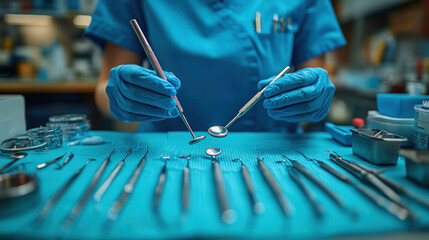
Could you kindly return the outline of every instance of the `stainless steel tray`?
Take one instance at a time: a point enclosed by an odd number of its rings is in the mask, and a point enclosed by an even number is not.
[[[381,165],[392,165],[396,164],[398,159],[401,143],[407,141],[407,139],[403,137],[382,130],[376,129],[352,129],[352,144],[353,154],[358,156],[371,163]]]
[[[429,150],[416,150],[408,149],[406,150],[401,150],[400,155],[404,157],[406,162],[406,173],[408,178],[424,186],[429,186]]]

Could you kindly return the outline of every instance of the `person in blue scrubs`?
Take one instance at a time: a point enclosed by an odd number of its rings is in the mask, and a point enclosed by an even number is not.
[[[141,122],[140,131],[160,131],[187,130],[178,117],[179,113],[171,96],[177,95],[192,129],[203,131],[214,125],[225,125],[235,116],[240,108],[286,66],[293,66],[295,71],[287,74],[266,89],[264,99],[231,126],[230,131],[276,131],[297,132],[301,121],[321,121],[327,114],[335,89],[328,77],[328,73],[323,68],[325,53],[346,44],[331,4],[330,0],[299,0],[293,1],[271,0],[184,0],[178,1],[156,0],[99,0],[92,17],[92,21],[85,34],[105,50],[96,95],[96,103],[103,113],[112,115],[117,119],[128,122]],[[145,54],[129,22],[132,18],[137,19],[168,78],[168,82],[156,76],[154,71],[144,68]],[[260,12],[261,32],[255,30],[255,15]],[[273,21],[274,15],[278,16],[278,24]]]

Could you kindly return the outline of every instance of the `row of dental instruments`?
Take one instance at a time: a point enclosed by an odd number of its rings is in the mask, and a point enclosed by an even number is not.
[[[123,208],[123,207],[127,200],[129,196],[133,191],[136,183],[145,165],[147,157],[147,155],[149,151],[149,147],[148,145],[145,153],[132,173],[132,174],[127,182],[124,186],[121,193],[118,198],[112,205],[109,210],[108,215],[108,220],[113,222],[114,221],[115,221],[118,215]]]
[[[362,181],[370,185],[376,189],[380,192],[386,197],[393,202],[408,211],[409,219],[412,220],[416,220],[417,216],[414,212],[412,212],[408,206],[404,203],[399,195],[392,189],[382,181],[373,173],[362,168],[354,164],[350,163],[350,161],[345,159],[335,152],[330,152],[330,160],[332,161],[352,174]]]
[[[258,152],[258,158],[257,156],[258,167],[266,182],[269,185],[270,189],[273,193],[285,216],[288,216],[290,213],[290,209],[289,204],[284,196],[280,187],[275,178],[266,165],[263,161],[264,157],[259,155],[259,149]]]
[[[409,216],[408,211],[395,203],[383,197],[378,195],[363,185],[358,184],[353,181],[349,177],[342,173],[336,170],[327,164],[319,160],[312,158],[310,158],[301,152],[299,152],[306,160],[314,162],[320,167],[341,181],[353,187],[360,192],[366,197],[377,205],[391,214],[395,217],[401,220],[405,219]]]
[[[130,22],[143,48],[153,69],[154,69],[157,75],[158,76],[166,81],[167,81],[167,79],[154,53],[138,23],[135,18],[130,21]],[[196,137],[189,124],[184,114],[184,111],[176,95],[171,97],[176,101],[176,105],[179,111],[181,118],[189,131],[193,138],[194,139],[189,142],[189,144],[194,144],[205,139],[205,136]]]
[[[107,178],[94,194],[94,200],[97,202],[99,202],[104,194],[107,190],[120,171],[124,165],[125,163],[125,159],[129,156],[130,156],[132,152],[132,148],[130,148],[124,158],[119,162],[117,164],[110,174]]]
[[[75,205],[70,213],[66,219],[65,219],[63,227],[67,229],[81,213],[85,204],[96,187],[96,186],[105,170],[110,161],[111,157],[115,151],[115,149],[113,149],[111,153],[105,159],[99,167],[98,169],[93,176],[89,184],[84,193],[77,204]]]
[[[322,182],[311,172],[303,165],[297,161],[290,158],[284,155],[282,155],[283,157],[291,162],[293,167],[298,171],[304,176],[312,182],[324,192],[336,203],[339,208],[347,213],[353,218],[357,218],[358,214],[355,210],[347,208],[343,201],[340,199],[338,195],[329,188]]]
[[[228,127],[230,127],[236,120],[244,115],[248,111],[262,98],[263,94],[268,86],[272,84],[285,74],[290,70],[290,66],[287,66],[272,80],[262,89],[255,95],[239,110],[239,112],[225,127],[221,126],[213,126],[208,129],[208,132],[211,136],[216,137],[225,137],[228,133]]]
[[[90,161],[96,160],[91,158],[86,161],[84,165],[73,174],[59,190],[55,193],[53,197],[49,199],[40,212],[37,218],[36,217],[36,222],[39,220],[44,219],[49,213],[51,209],[55,204],[63,195],[69,188],[82,172]]]

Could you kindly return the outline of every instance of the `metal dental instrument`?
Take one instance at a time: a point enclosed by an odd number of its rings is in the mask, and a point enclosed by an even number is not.
[[[221,169],[219,163],[216,159],[216,156],[222,153],[222,150],[218,148],[209,148],[205,151],[207,155],[211,156],[212,160],[212,166],[217,196],[220,205],[221,213],[221,217],[223,222],[228,224],[232,224],[236,219],[236,215],[234,210],[229,207],[229,204],[224,183]]]
[[[277,30],[278,20],[278,16],[279,15],[275,14],[273,16],[273,31],[275,32]]]
[[[166,177],[166,163],[164,160],[164,164],[161,171],[159,176],[157,185],[155,189],[155,192],[153,200],[154,211],[157,213],[159,212],[159,203],[164,189]]]
[[[284,17],[280,18],[280,32],[284,32],[285,22],[284,18],[282,18]]]
[[[98,182],[105,170],[109,162],[112,155],[115,151],[115,149],[113,149],[111,153],[105,159],[100,166],[93,176],[87,188],[82,196],[80,200],[74,207],[64,222],[63,228],[68,228],[80,214],[85,204],[94,190]]]
[[[108,220],[113,221],[111,222],[115,221],[118,215],[122,209],[128,198],[134,189],[134,187],[141,173],[146,162],[146,158],[149,150],[149,146],[147,146],[147,149],[144,155],[139,162],[132,174],[127,182],[124,186],[122,192],[118,198],[112,205],[109,210],[108,215]]]
[[[8,168],[21,159],[27,156],[27,153],[23,152],[16,152],[14,153],[10,156],[13,160],[6,164],[2,167],[0,169],[0,173],[7,169]]]
[[[347,208],[343,201],[341,200],[337,194],[330,189],[322,182],[311,172],[304,166],[295,160],[291,159],[288,157],[284,155],[282,155],[284,159],[285,159],[289,160],[292,164],[294,168],[304,175],[305,177],[311,181],[330,197],[337,205],[340,209],[347,213],[354,219],[358,218],[359,214],[355,210]]]
[[[252,208],[254,214],[260,214],[264,212],[265,210],[265,205],[256,198],[256,196],[250,174],[247,167],[246,167],[241,159],[234,159],[231,161],[239,161],[241,164],[241,170],[242,176],[245,182],[249,198],[251,202]]]
[[[40,212],[38,216],[35,221],[37,221],[45,218],[49,213],[51,209],[55,204],[67,190],[77,178],[81,173],[90,161],[94,161],[96,159],[88,159],[83,166],[74,173],[67,181],[55,194],[51,199],[49,199]]]
[[[125,160],[132,152],[132,148],[129,149],[129,150],[122,160],[119,162],[118,163],[104,182],[98,189],[95,193],[94,195],[94,199],[97,203],[98,202],[102,199],[101,198],[107,190],[119,172],[122,168],[125,162]]]
[[[182,212],[181,219],[184,219],[188,211],[189,207],[189,199],[190,181],[190,173],[189,162],[189,158],[187,158],[187,163],[183,171],[183,179],[182,198]]]
[[[285,216],[288,216],[290,212],[289,205],[282,193],[282,191],[280,187],[272,174],[266,165],[262,160],[265,157],[260,157],[259,152],[259,150],[257,150],[258,154],[257,160],[258,164],[258,167],[265,180],[269,186],[271,190],[275,196]]]
[[[228,132],[227,128],[233,124],[237,119],[241,117],[248,111],[259,101],[267,87],[273,83],[281,77],[291,69],[288,65],[286,68],[285,68],[272,80],[249,101],[239,110],[239,112],[225,127],[221,126],[213,126],[208,129],[208,132],[211,136],[216,137],[225,137],[228,133]]]
[[[307,198],[312,206],[314,212],[317,218],[319,218],[323,217],[324,211],[322,205],[317,201],[315,196],[305,184],[302,180],[300,176],[292,165],[288,164],[287,164],[285,160],[281,160],[283,161],[278,161],[276,162],[281,162],[285,164],[286,168],[291,179],[297,184],[299,188],[304,194]]]
[[[42,169],[47,167],[52,164],[57,162],[58,161],[68,153],[64,153],[64,154],[54,159],[41,164],[37,165],[37,169]]]
[[[366,197],[373,202],[378,206],[400,220],[405,220],[409,216],[409,212],[405,209],[393,202],[383,197],[378,195],[363,185],[360,185],[351,180],[351,178],[336,170],[327,164],[319,160],[312,158],[308,157],[299,151],[299,152],[306,160],[314,162],[329,173],[345,183],[350,185],[360,192]]]
[[[130,22],[143,48],[153,69],[154,69],[157,75],[158,76],[166,81],[167,81],[167,79],[154,53],[139,25],[136,19],[132,19]],[[175,101],[180,114],[181,118],[189,131],[193,138],[189,143],[191,145],[201,141],[206,138],[205,137],[205,136],[196,137],[189,124],[184,114],[184,111],[177,97],[178,96],[172,96],[172,97]]]
[[[260,12],[256,12],[255,19],[255,30],[257,33],[261,33],[261,16]]]
[[[405,188],[405,187],[398,183],[382,175],[380,171],[368,168],[356,162],[352,161],[349,162],[367,171],[372,173],[377,176],[380,180],[392,189],[399,194],[405,195],[406,196],[412,200],[422,205],[427,208],[429,208],[429,200],[427,200],[411,192]]]
[[[59,162],[56,162],[57,166],[56,170],[57,169],[61,169],[72,160],[70,159],[73,159],[74,155],[71,151],[70,154],[64,161],[63,164],[59,164]]]
[[[372,186],[379,191],[390,200],[397,204],[408,211],[410,215],[410,220],[416,220],[417,215],[411,211],[409,207],[404,203],[399,195],[388,186],[380,180],[377,176],[372,173],[367,171],[352,164],[347,160],[341,157],[339,154],[330,152],[330,160],[351,173],[364,182]]]

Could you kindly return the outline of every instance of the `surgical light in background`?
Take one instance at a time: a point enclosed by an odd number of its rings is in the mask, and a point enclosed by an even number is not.
[[[77,15],[76,17],[75,15],[73,22],[76,27],[81,28],[85,28],[89,26],[91,21],[91,16],[87,15]]]
[[[20,25],[41,26],[48,26],[52,24],[53,22],[52,16],[44,15],[37,15],[17,14],[6,14],[5,17],[5,22],[9,24],[16,25]]]

